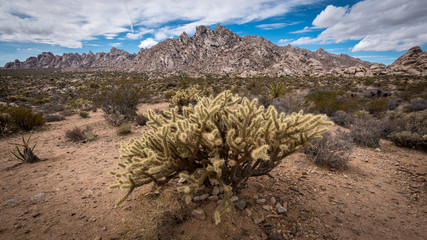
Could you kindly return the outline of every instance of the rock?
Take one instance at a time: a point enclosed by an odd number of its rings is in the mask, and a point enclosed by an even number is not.
[[[243,211],[246,207],[246,200],[242,199],[238,199],[238,200],[233,202],[233,203],[235,207],[236,208],[241,211]]]
[[[248,217],[251,217],[252,215],[252,211],[249,209],[245,209],[245,212]]]
[[[45,195],[45,193],[41,192],[43,193],[40,193],[36,195],[34,195],[34,196],[29,199],[31,200],[37,200],[43,198]]]
[[[4,204],[6,207],[6,205],[9,206],[13,206],[19,202],[19,200],[15,198],[7,200]]]
[[[275,205],[276,203],[276,198],[275,197],[271,197],[270,201],[271,203],[271,205]]]
[[[203,195],[196,196],[192,199],[195,201],[202,201],[208,198],[209,196],[209,194],[201,194]]]
[[[264,205],[262,206],[264,210],[265,209],[267,211],[272,211],[273,207],[272,209],[272,206],[268,205]]]
[[[381,149],[379,148],[375,148],[376,153],[377,152],[381,152]]]
[[[204,210],[200,208],[196,208],[198,209],[193,210],[191,213],[192,216],[197,219],[202,220],[206,219],[206,215]]]
[[[211,195],[213,196],[217,196],[220,192],[220,190],[218,186],[215,186],[212,191]]]
[[[420,176],[416,178],[416,181],[419,182],[426,182],[426,177],[422,176]]]
[[[81,220],[85,218],[87,216],[83,215],[80,215],[79,218]]]
[[[32,215],[33,218],[36,218],[40,216],[42,214],[39,212],[37,213]]]
[[[277,203],[275,207],[278,213],[283,213],[287,212],[287,209],[279,203]]]
[[[256,200],[256,203],[261,204],[265,204],[266,203],[266,199],[264,198],[260,198]]]
[[[100,240],[103,239],[99,236],[97,236],[93,239],[96,240]]]
[[[214,202],[219,200],[219,197],[217,196],[209,196],[208,199],[210,201],[214,201]]]
[[[229,199],[233,202],[234,202],[238,200],[239,198],[237,196],[233,196]]]
[[[263,222],[264,220],[265,222],[265,218],[264,215],[259,215],[261,216],[257,216],[253,217],[253,219],[255,223],[255,224],[259,224]]]
[[[269,236],[269,240],[286,240],[285,236],[284,238],[282,234],[275,232],[273,234],[272,232]]]

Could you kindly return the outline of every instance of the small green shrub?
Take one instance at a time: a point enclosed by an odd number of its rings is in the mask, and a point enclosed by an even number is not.
[[[305,152],[309,158],[311,160],[316,164],[321,166],[334,168],[337,169],[343,169],[347,167],[347,164],[350,160],[350,156],[354,149],[354,145],[350,134],[339,130],[334,135],[329,132],[324,133],[321,139],[317,139],[313,141],[311,145],[305,148]]]
[[[350,127],[354,119],[352,115],[343,111],[340,110],[332,114],[331,119],[335,124],[348,128]]]
[[[120,125],[116,131],[117,135],[126,135],[132,132],[132,127],[130,123],[125,123],[121,125]]]
[[[403,107],[403,110],[406,112],[410,112],[421,111],[427,109],[427,99],[418,99]]]
[[[284,95],[286,91],[286,86],[281,83],[274,83],[269,86],[269,92],[273,99],[278,98]]]
[[[266,112],[263,107],[258,107],[257,99],[251,102],[247,99],[233,96],[230,91],[226,91],[215,97],[200,98],[195,106],[182,107],[182,114],[178,113],[178,107],[167,110],[160,115],[148,110],[150,130],[144,132],[141,139],[131,139],[128,143],[123,143],[120,150],[123,161],[119,165],[124,171],[120,173],[112,172],[116,177],[118,183],[110,187],[128,189],[128,193],[117,203],[124,201],[135,188],[154,182],[157,186],[165,184],[178,175],[187,180],[187,184],[177,189],[184,194],[188,204],[201,185],[211,186],[214,182],[224,188],[224,199],[215,212],[215,222],[219,224],[221,214],[234,207],[230,199],[232,190],[238,190],[251,177],[266,175],[281,162],[283,158],[303,147],[313,140],[319,137],[320,133],[327,131],[324,127],[333,124],[323,115],[305,115],[301,112],[285,116],[284,112],[279,115],[273,106],[269,107]]]
[[[397,132],[393,133],[388,136],[388,139],[393,142],[398,146],[403,147],[417,149],[425,151],[427,151],[427,135],[422,136],[422,135],[408,131],[404,131],[402,132]]]
[[[55,114],[48,114],[50,115],[45,115],[45,118],[46,122],[52,122],[61,121],[65,120],[65,117],[61,115]]]
[[[80,117],[83,118],[88,118],[89,117],[89,113],[85,111],[80,111],[79,114]]]
[[[2,135],[6,133],[11,123],[12,118],[11,118],[10,114],[6,113],[0,113],[0,135]]]
[[[89,126],[84,129],[83,129],[76,127],[72,128],[74,129],[68,130],[66,132],[66,138],[74,142],[84,142],[91,141],[95,140],[97,136],[93,133],[91,128]]]
[[[348,112],[351,112],[361,107],[360,106],[357,98],[348,95],[342,92],[334,91],[329,91],[319,90],[309,94],[305,97],[307,102],[312,104],[311,109],[312,112],[318,112],[326,114],[330,116],[333,113],[340,110]]]
[[[38,126],[42,126],[45,122],[45,120],[42,113],[33,113],[32,110],[24,107],[8,107],[6,108],[2,108],[2,112],[4,113],[8,113],[10,115],[12,124],[16,125],[19,129],[21,129],[25,131],[29,131],[33,129]]]

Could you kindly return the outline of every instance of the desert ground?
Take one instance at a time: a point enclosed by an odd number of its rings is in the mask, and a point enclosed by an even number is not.
[[[133,126],[132,134],[118,137],[116,130],[104,120],[102,111],[91,112],[89,118],[84,119],[75,114],[62,121],[48,123],[40,130],[24,134],[37,144],[34,152],[42,161],[31,164],[24,164],[14,167],[19,161],[8,152],[14,148],[10,143],[17,143],[21,140],[18,134],[0,138],[0,154],[1,158],[0,173],[1,182],[0,209],[0,239],[184,239],[194,240],[211,239],[427,239],[427,181],[427,158],[424,152],[397,147],[389,141],[381,140],[381,147],[376,149],[356,147],[347,170],[333,171],[313,165],[301,151],[289,156],[271,173],[272,177],[261,177],[250,179],[245,187],[232,200],[246,205],[243,210],[236,209],[230,213],[225,213],[219,226],[214,224],[213,213],[217,203],[215,197],[187,205],[180,200],[180,195],[174,189],[178,183],[178,178],[160,190],[147,185],[135,191],[127,201],[116,208],[115,203],[126,191],[112,190],[107,187],[115,182],[115,178],[109,172],[118,169],[120,142],[139,137],[148,127]],[[65,138],[65,131],[74,127],[90,126],[97,137],[95,141],[74,143]],[[142,104],[138,111],[142,113],[149,109],[167,109],[168,103]],[[287,210],[279,214],[276,208],[278,202]],[[201,212],[206,215],[196,215]]]

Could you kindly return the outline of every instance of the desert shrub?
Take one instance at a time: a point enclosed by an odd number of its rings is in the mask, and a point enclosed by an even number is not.
[[[77,113],[75,111],[71,109],[66,109],[68,110],[61,111],[59,114],[66,117],[67,116],[71,116]]]
[[[389,99],[384,97],[379,97],[381,98],[377,98],[370,100],[368,103],[367,102],[365,107],[368,112],[372,114],[374,114],[382,112],[388,110],[389,104]]]
[[[53,122],[66,120],[64,119],[66,118],[62,115],[56,114],[48,114],[50,115],[45,115],[45,117],[44,117],[47,123],[48,122]]]
[[[84,142],[91,141],[95,140],[97,136],[93,133],[91,128],[88,126],[84,129],[82,129],[78,127],[74,127],[73,129],[69,130],[66,131],[66,138],[74,142]]]
[[[392,112],[388,112],[387,116],[391,120],[392,128],[392,132],[400,132],[404,131],[415,132],[420,134],[423,135],[427,134],[427,110],[422,110],[424,111],[420,111],[408,113],[400,112],[396,111]]]
[[[290,114],[294,112],[299,112],[300,110],[304,110],[307,108],[306,103],[303,96],[301,94],[293,93],[289,93],[284,96],[279,98],[277,98],[272,101],[272,105],[275,107],[278,112],[283,112],[287,114]]]
[[[11,117],[9,113],[0,113],[0,135],[1,135],[5,134],[11,123],[12,118]]]
[[[84,118],[88,118],[89,117],[89,113],[85,111],[80,111],[79,114],[80,117]]]
[[[136,116],[137,105],[142,97],[144,92],[142,88],[138,86],[136,82],[134,81],[123,78],[112,81],[101,89],[95,101],[96,101],[97,105],[101,107],[105,114],[104,116],[107,121],[111,124],[115,126],[119,126],[126,121],[131,120]]]
[[[274,83],[269,86],[269,93],[272,97],[273,99],[278,98],[285,94],[286,88],[286,86],[281,83]]]
[[[135,118],[136,123],[140,126],[145,126],[148,120],[149,119],[145,116],[141,114],[138,114]]]
[[[321,166],[334,168],[337,169],[342,169],[347,167],[347,164],[350,160],[350,156],[354,149],[354,145],[350,134],[340,130],[338,130],[334,135],[330,132],[326,132],[322,134],[322,138],[314,140],[311,145],[305,148],[305,152],[309,158],[311,160],[316,164]]]
[[[352,138],[354,142],[358,145],[370,147],[375,148],[380,146],[379,142],[381,138],[387,136],[389,132],[389,121],[386,119],[379,120],[372,117],[366,117],[364,118],[356,118],[350,128]]]
[[[61,105],[42,105],[41,109],[45,112],[50,113],[58,112],[63,111],[65,110],[65,106]]]
[[[403,107],[403,109],[405,112],[409,112],[420,111],[427,109],[427,99],[418,99]]]
[[[33,113],[32,110],[24,107],[16,107],[8,106],[10,107],[3,108],[2,112],[4,113],[8,113],[10,115],[11,119],[11,123],[15,125],[20,129],[24,130],[25,131],[29,131],[33,129],[38,126],[42,126],[45,122],[45,120],[42,113]]]
[[[333,123],[326,121],[326,116],[296,113],[287,116],[283,113],[278,116],[277,111],[271,105],[266,112],[263,107],[257,107],[257,99],[251,102],[247,99],[233,96],[230,91],[225,91],[214,98],[213,96],[201,98],[195,106],[182,107],[182,113],[178,114],[178,107],[167,110],[161,115],[148,111],[150,130],[144,132],[141,139],[131,139],[128,143],[123,143],[120,150],[123,162],[118,164],[124,171],[120,173],[111,172],[116,176],[118,183],[110,187],[128,189],[128,193],[117,203],[124,201],[132,192],[136,188],[153,182],[158,185],[163,185],[178,175],[187,180],[187,184],[178,188],[178,191],[185,193],[185,199],[188,204],[201,185],[205,184],[209,186],[215,183],[224,188],[225,194],[224,199],[215,212],[215,222],[220,223],[220,215],[225,211],[234,207],[229,198],[232,191],[237,189],[251,177],[266,175],[285,157],[306,145],[312,140],[318,138],[320,133],[326,131],[325,126]]]
[[[117,135],[126,135],[130,133],[131,133],[132,129],[132,127],[130,123],[124,123],[118,127],[116,131]]]
[[[163,97],[164,99],[168,100],[172,99],[172,97],[176,94],[175,91],[171,90],[164,92]]]
[[[388,139],[396,144],[397,146],[409,148],[418,149],[425,151],[427,151],[427,135],[423,135],[416,133],[408,131],[403,131],[401,132],[397,132],[393,133],[388,136]]]
[[[309,94],[305,97],[307,102],[312,104],[310,111],[314,112],[318,112],[330,115],[335,112],[340,110],[350,112],[359,108],[360,108],[359,104],[357,99],[341,92],[335,91],[329,91],[319,90]]]
[[[340,110],[332,114],[331,119],[333,122],[341,126],[348,128],[350,127],[352,123],[354,118],[353,117],[351,114],[345,112]]]

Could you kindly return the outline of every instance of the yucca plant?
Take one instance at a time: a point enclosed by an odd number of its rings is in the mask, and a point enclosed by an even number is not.
[[[16,147],[17,154],[12,151],[10,151],[17,159],[23,161],[21,162],[29,163],[33,163],[41,160],[35,155],[34,155],[33,151],[37,144],[37,143],[32,147],[30,147],[30,140],[31,136],[29,136],[27,140],[22,136],[21,135],[22,144],[20,143],[10,143]],[[24,148],[22,152],[19,148],[19,147],[23,147]]]
[[[275,83],[271,85],[270,84],[269,89],[270,95],[274,98],[272,99],[278,98],[284,95],[284,94],[286,90],[286,86],[284,84],[280,83]]]

